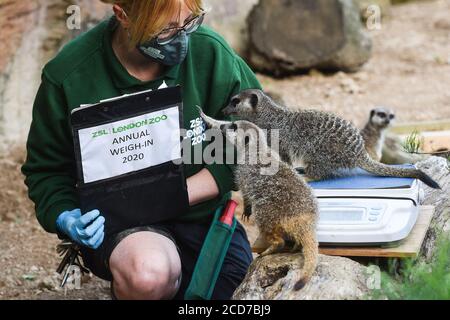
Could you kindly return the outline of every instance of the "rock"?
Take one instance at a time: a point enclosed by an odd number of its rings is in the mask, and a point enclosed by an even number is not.
[[[257,70],[270,73],[279,76],[312,68],[357,71],[371,57],[372,42],[361,21],[358,7],[350,0],[299,0],[295,1],[287,0],[261,0],[253,9],[249,17],[250,50],[249,57],[250,64]]]
[[[413,1],[418,1],[416,0],[391,0],[391,1],[393,5],[400,4]]]
[[[205,23],[211,27],[226,39],[226,40],[237,53],[243,56],[245,55],[248,48],[248,34],[247,19],[251,10],[258,0],[229,0],[225,1],[221,0],[204,0],[204,6],[211,9],[205,17]]]
[[[347,258],[319,255],[319,263],[315,274],[302,290],[294,291],[293,287],[296,281],[298,275],[301,271],[300,265],[303,259],[301,254],[276,254],[257,259],[253,262],[245,279],[235,292],[233,296],[233,300],[329,300],[362,299],[369,290],[367,268]]]
[[[353,79],[349,77],[345,77],[340,81],[340,85],[342,89],[345,93],[352,94],[357,94],[362,93],[362,91],[360,87]]]
[[[314,69],[309,70],[308,75],[312,77],[323,77],[323,73],[318,70],[313,68]]]
[[[441,19],[435,21],[433,25],[434,28],[444,30],[450,30],[450,21],[448,21],[448,19],[441,18]]]
[[[438,157],[431,157],[424,161],[418,163],[415,165],[436,180],[441,185],[442,190],[431,189],[425,185],[425,192],[424,205],[431,205],[435,206],[435,213],[428,231],[421,251],[421,257],[428,261],[433,257],[436,241],[440,233],[450,235],[450,170],[448,161],[446,159]]]

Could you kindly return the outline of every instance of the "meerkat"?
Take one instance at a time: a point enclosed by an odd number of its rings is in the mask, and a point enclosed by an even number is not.
[[[304,259],[302,274],[294,286],[294,290],[300,290],[311,278],[317,266],[318,254],[318,244],[316,234],[316,226],[318,214],[318,208],[316,200],[311,189],[301,176],[289,165],[281,161],[280,157],[267,144],[266,137],[263,131],[253,123],[246,121],[225,122],[215,120],[201,113],[202,117],[209,128],[220,130],[227,140],[238,147],[238,157],[235,172],[236,182],[243,194],[246,201],[251,201],[253,214],[260,233],[271,246],[260,255],[264,256],[282,251],[285,246],[285,241],[290,240],[295,243],[292,253],[302,248]],[[260,155],[269,156],[272,161],[276,161],[278,170],[270,175],[264,175],[261,170],[265,165],[259,162],[241,161],[250,157],[250,153],[258,160]],[[239,153],[239,146],[244,146],[244,152]],[[252,148],[257,144],[258,148]]]
[[[270,98],[278,104],[284,104],[285,102],[282,96],[276,92],[272,91],[266,91],[268,90],[264,91],[266,95],[270,97]],[[248,203],[244,202],[244,212],[243,217],[244,219],[248,219],[251,215],[251,205]]]
[[[384,144],[385,138],[385,133],[392,123],[395,118],[395,114],[391,111],[382,107],[378,107],[372,110],[371,109],[369,120],[365,126],[361,131],[361,134],[364,140],[365,148],[369,155],[376,161],[380,161],[382,157],[382,149]]]
[[[314,110],[291,111],[284,107],[278,105],[260,90],[250,89],[242,92],[232,98],[229,105],[223,109],[224,115],[234,115],[241,119],[251,121],[261,128],[269,130],[278,129],[280,142],[279,149],[279,154],[284,161],[291,164],[295,160],[300,160],[304,163],[306,176],[313,180],[318,180],[345,175],[348,170],[359,167],[371,173],[381,176],[406,177],[417,178],[432,188],[440,189],[439,185],[430,177],[422,171],[415,168],[402,168],[386,165],[372,159],[365,149],[364,142],[359,130],[350,122],[330,113]]]

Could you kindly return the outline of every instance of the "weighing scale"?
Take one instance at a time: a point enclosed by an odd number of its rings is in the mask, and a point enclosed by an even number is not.
[[[407,237],[416,223],[419,212],[419,206],[423,198],[422,182],[415,179],[407,178],[379,177],[360,169],[352,170],[350,176],[321,181],[315,181],[309,183],[318,199],[319,211],[319,217],[317,229],[318,242],[322,245],[345,245],[360,246],[393,244]]]

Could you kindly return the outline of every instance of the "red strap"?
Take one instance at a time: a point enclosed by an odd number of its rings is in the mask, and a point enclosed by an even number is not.
[[[224,210],[222,215],[219,220],[221,222],[230,226],[232,226],[235,212],[238,205],[238,203],[233,200],[229,200]]]

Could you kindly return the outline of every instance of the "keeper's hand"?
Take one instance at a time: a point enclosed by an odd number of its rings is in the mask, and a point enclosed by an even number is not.
[[[94,210],[82,215],[80,209],[76,209],[71,211],[65,211],[58,216],[56,223],[59,231],[67,235],[70,239],[79,244],[92,249],[97,249],[102,243],[104,239],[104,226],[105,218],[101,216],[99,210]]]

